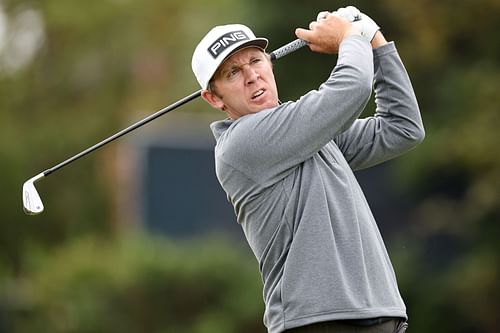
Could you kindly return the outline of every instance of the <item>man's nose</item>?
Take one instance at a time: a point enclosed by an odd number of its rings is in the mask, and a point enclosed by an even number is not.
[[[245,77],[245,81],[247,85],[250,84],[255,83],[259,76],[260,76],[257,71],[250,66],[249,65],[245,65],[243,70],[244,72]]]

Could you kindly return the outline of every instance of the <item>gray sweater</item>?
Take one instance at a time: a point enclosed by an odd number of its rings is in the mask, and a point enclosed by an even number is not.
[[[217,141],[215,152],[217,177],[234,208],[247,240],[258,261],[264,287],[265,314],[264,322],[270,333],[277,333],[290,328],[328,320],[373,318],[383,316],[406,318],[406,309],[399,293],[394,271],[379,230],[363,193],[352,170],[370,167],[408,151],[423,139],[424,131],[416,99],[410,81],[393,42],[372,51],[370,44],[361,36],[352,36],[345,39],[340,46],[338,61],[329,78],[318,90],[311,91],[296,101],[282,104],[277,107],[239,118],[235,121],[227,119],[213,123],[211,127]],[[368,100],[374,87],[377,108],[374,117],[358,119]]]

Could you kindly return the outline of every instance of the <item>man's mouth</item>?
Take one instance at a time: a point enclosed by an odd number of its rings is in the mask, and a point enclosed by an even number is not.
[[[265,90],[264,89],[260,89],[254,93],[251,98],[252,100],[257,98],[264,94]]]

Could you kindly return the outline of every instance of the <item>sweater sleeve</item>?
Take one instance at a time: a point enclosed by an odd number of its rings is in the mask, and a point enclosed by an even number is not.
[[[264,186],[270,185],[280,179],[290,170],[317,152],[337,135],[351,126],[365,107],[371,93],[373,77],[373,58],[370,44],[360,36],[350,36],[341,43],[337,63],[327,81],[321,85],[319,89],[311,91],[296,101],[285,103],[275,108],[242,117],[233,123],[218,142],[217,155],[222,162],[243,173],[250,179]]]
[[[375,114],[370,117],[356,120],[349,129],[336,137],[335,141],[353,170],[362,169],[381,163],[404,153],[411,149],[423,140],[425,133],[417,101],[409,77],[393,42],[392,42],[373,50],[375,72],[374,85],[376,109]]]

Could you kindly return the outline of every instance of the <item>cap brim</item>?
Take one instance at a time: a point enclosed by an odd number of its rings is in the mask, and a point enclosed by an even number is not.
[[[257,47],[265,51],[268,45],[268,40],[264,38],[257,38],[252,40],[251,40],[240,45],[230,52],[224,59],[221,63],[221,64],[225,61],[231,56],[235,53],[243,49],[251,47]]]

